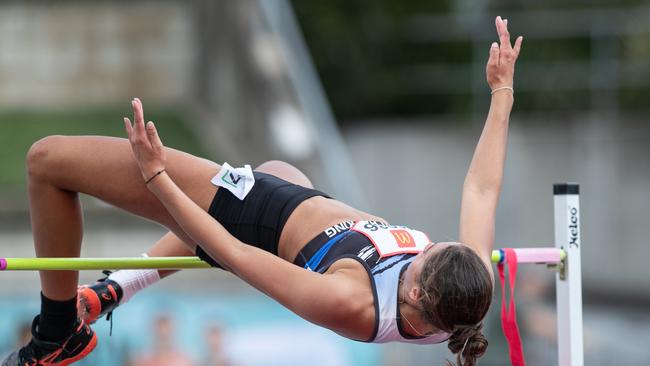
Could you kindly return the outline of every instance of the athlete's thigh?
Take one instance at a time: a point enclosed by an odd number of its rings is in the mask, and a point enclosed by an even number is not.
[[[45,173],[47,182],[66,190],[88,194],[137,215],[157,221],[164,225],[175,227],[175,223],[159,201],[147,188],[132,152],[128,140],[119,138],[96,136],[51,136],[37,143],[34,148],[44,150],[43,164],[47,170]],[[174,149],[166,148],[166,171],[174,181],[194,202],[207,211],[217,189],[209,180],[221,169],[218,164]]]

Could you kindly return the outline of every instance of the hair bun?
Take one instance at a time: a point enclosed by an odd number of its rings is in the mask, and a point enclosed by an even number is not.
[[[487,340],[481,331],[482,327],[482,323],[471,326],[460,326],[453,332],[448,342],[448,347],[452,353],[457,354],[457,360],[458,366],[472,366],[476,364],[476,359],[484,355],[487,350],[488,344]]]

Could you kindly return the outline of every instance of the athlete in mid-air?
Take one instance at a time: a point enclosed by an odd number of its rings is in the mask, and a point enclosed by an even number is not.
[[[382,218],[357,210],[316,190],[306,176],[289,164],[273,161],[262,164],[253,173],[229,168],[164,146],[152,121],[145,124],[142,104],[137,98],[132,101],[134,120],[124,119],[128,140],[108,137],[79,137],[51,136],[34,143],[28,154],[28,186],[35,247],[38,257],[79,257],[82,239],[82,216],[78,193],[91,195],[127,211],[164,225],[171,231],[148,251],[148,256],[197,256],[214,265],[228,270],[305,319],[354,340],[379,343],[393,341],[424,344],[446,342],[460,365],[473,365],[486,350],[487,342],[480,330],[492,299],[493,279],[490,257],[494,240],[495,212],[502,183],[509,117],[513,103],[513,73],[523,39],[519,37],[512,46],[506,22],[499,17],[495,20],[499,42],[491,44],[486,70],[488,84],[492,91],[490,110],[463,185],[458,242],[433,243],[425,234],[404,226],[390,225]],[[77,271],[41,271],[42,306],[33,323],[31,342],[5,359],[3,366],[67,365],[88,356],[98,341],[89,324],[171,271],[117,271],[103,281],[79,288]],[[215,177],[224,181],[219,188],[210,182]],[[77,310],[78,296],[82,311],[80,317]]]

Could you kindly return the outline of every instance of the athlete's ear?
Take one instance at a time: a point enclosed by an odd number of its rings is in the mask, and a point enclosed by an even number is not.
[[[417,303],[420,299],[420,297],[422,294],[420,287],[416,285],[413,285],[408,292],[408,296],[411,303]]]

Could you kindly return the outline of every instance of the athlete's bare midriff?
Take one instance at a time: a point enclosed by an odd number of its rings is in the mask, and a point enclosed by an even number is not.
[[[280,257],[292,263],[300,250],[311,240],[328,227],[346,221],[374,220],[385,221],[381,218],[355,209],[341,202],[320,196],[316,196],[303,201],[291,214],[282,231],[279,242],[278,253]],[[367,272],[358,261],[348,258],[343,258],[333,263],[325,273],[345,272],[345,278],[351,279],[350,286],[356,286],[354,301],[358,309],[349,320],[341,323],[340,327],[330,328],[334,331],[346,337],[362,341],[368,341],[373,335],[376,317],[374,303],[374,296]]]
[[[320,196],[316,196],[308,199],[299,204],[289,217],[282,231],[279,242],[278,251],[279,256],[288,261],[292,262],[303,247],[311,240],[328,227],[346,221],[375,220],[386,221],[378,217],[355,209],[339,201]]]

